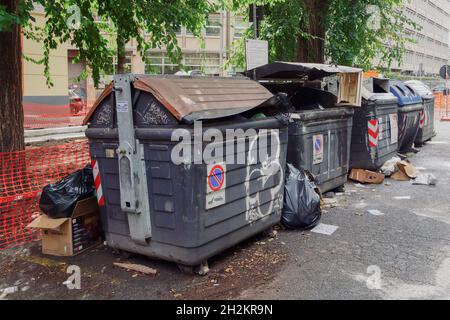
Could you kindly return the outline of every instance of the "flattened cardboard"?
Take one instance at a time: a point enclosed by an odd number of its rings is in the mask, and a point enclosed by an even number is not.
[[[57,256],[72,256],[78,254],[99,243],[100,239],[91,241],[87,247],[80,243],[80,246],[75,246],[78,250],[74,253],[74,245],[76,245],[77,240],[73,233],[73,224],[75,224],[77,219],[82,219],[85,226],[99,224],[99,210],[96,197],[92,197],[78,202],[73,211],[71,217],[67,218],[53,219],[45,215],[40,216],[30,223],[27,228],[42,229],[42,252],[45,254]]]
[[[382,184],[384,181],[385,177],[383,174],[374,172],[368,170],[360,169],[352,169],[352,170],[349,176],[349,179],[362,183],[378,184]]]
[[[417,169],[409,162],[404,160],[402,161],[397,162],[397,166],[398,166],[401,172],[402,172],[410,178],[413,179],[417,178],[419,173],[418,173]]]
[[[410,179],[405,173],[401,171],[398,171],[393,174],[392,174],[390,178],[397,181],[409,181]]]

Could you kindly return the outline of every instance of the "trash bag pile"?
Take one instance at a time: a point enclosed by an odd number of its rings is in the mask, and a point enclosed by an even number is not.
[[[316,191],[316,187],[314,181],[305,172],[296,168],[292,164],[287,164],[286,178],[285,187],[284,206],[281,219],[281,224],[288,229],[310,230],[320,223],[321,216],[321,197]]]
[[[66,218],[71,216],[77,202],[95,195],[95,190],[93,174],[93,168],[88,164],[85,168],[81,169],[53,184],[50,184],[44,187],[40,198],[39,205],[40,209],[51,218]]]

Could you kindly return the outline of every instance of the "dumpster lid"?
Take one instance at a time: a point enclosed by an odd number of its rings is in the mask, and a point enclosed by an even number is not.
[[[418,92],[416,91],[410,86],[400,81],[396,81],[391,83],[390,91],[397,97],[399,106],[410,105],[420,103],[422,102],[422,99]]]
[[[140,90],[151,93],[170,113],[180,121],[185,120],[189,122],[197,120],[219,118],[238,114],[252,109],[261,105],[274,96],[268,90],[258,83],[249,79],[242,79],[218,77],[182,77],[170,76],[160,77],[144,76],[139,75],[134,79],[133,84],[134,88]],[[110,84],[105,90],[96,102],[84,120],[84,124],[88,123],[95,110],[101,103],[113,90],[113,84]]]
[[[362,97],[366,100],[370,101],[383,100],[397,100],[396,96],[393,95],[390,91],[390,79],[386,78],[371,77],[364,80],[362,88]]]
[[[332,65],[311,63],[287,62],[278,61],[261,66],[248,71],[247,72],[249,77],[257,76],[254,78],[258,80],[269,79],[299,79],[304,78],[310,81],[320,79],[324,77],[340,73],[361,73],[362,69],[343,66]]]
[[[338,98],[337,105],[344,106],[361,106],[361,92],[362,70],[357,68],[342,66],[311,63],[287,62],[274,62],[248,71],[247,74],[258,80],[305,80],[314,81],[328,76],[335,75],[339,78],[339,86],[337,96]]]
[[[418,92],[421,97],[426,99],[430,99],[434,97],[433,93],[429,87],[421,81],[417,80],[409,80],[404,82]]]

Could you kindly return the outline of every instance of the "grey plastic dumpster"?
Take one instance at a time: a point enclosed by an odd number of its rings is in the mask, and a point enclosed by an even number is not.
[[[422,146],[425,142],[430,140],[436,135],[434,127],[435,98],[432,92],[423,82],[416,80],[411,80],[404,83],[408,85],[415,89],[423,99],[423,103],[424,109],[420,114],[419,126],[419,130],[415,140],[415,146]]]
[[[176,262],[181,265],[196,266],[225,249],[279,222],[283,200],[284,177],[287,143],[287,119],[276,115],[280,100],[256,82],[247,79],[158,77],[122,75],[115,77],[114,85],[107,88],[85,120],[89,125],[86,134],[89,139],[91,155],[98,163],[105,204],[101,209],[103,227],[108,245],[115,248]],[[223,140],[211,138],[206,143],[201,140],[208,134],[227,133]],[[222,151],[226,161],[218,162]],[[268,137],[265,145],[261,137]],[[201,119],[203,128],[197,127]]]
[[[322,192],[326,192],[340,187],[346,183],[349,169],[350,152],[353,116],[353,108],[338,105],[338,98],[345,95],[340,91],[336,82],[325,80],[328,91],[322,90],[323,78],[341,73],[356,74],[354,85],[346,87],[343,91],[352,92],[357,96],[359,91],[359,78],[361,70],[353,68],[314,64],[275,62],[249,71],[249,75],[255,74],[262,85],[269,89],[272,93],[281,92],[285,93],[289,98],[293,108],[290,113],[291,121],[289,128],[289,136],[287,161],[298,168],[306,169],[314,175]],[[355,99],[355,105],[359,104]]]
[[[400,81],[391,83],[390,91],[397,97],[398,103],[398,126],[399,136],[398,140],[399,152],[403,152],[403,153],[412,151],[413,146],[419,129],[420,114],[423,110],[422,98],[420,96],[412,87]]]
[[[291,112],[291,118],[293,121],[289,127],[289,140],[287,157],[287,161],[297,167],[306,169],[314,175],[322,192],[326,192],[337,188],[345,184],[347,180],[347,175],[349,168],[350,146],[353,115],[353,109],[347,108],[331,108],[323,110],[306,110]]]
[[[388,160],[395,156],[398,150],[398,112],[397,99],[389,90],[389,79],[370,78],[365,81],[363,88],[362,108],[355,108],[355,113],[353,119],[352,137],[350,159],[350,168],[358,168],[370,170],[377,170]]]

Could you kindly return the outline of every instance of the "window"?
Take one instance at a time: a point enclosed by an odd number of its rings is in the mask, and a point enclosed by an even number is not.
[[[206,22],[205,29],[205,35],[208,36],[212,36],[219,37],[221,34],[221,25],[220,16],[216,15],[213,15],[209,16]]]
[[[186,28],[186,35],[189,36],[193,36],[194,34],[192,31]]]
[[[246,22],[241,18],[237,18],[235,19],[234,28],[234,38],[241,38],[246,30],[247,30],[249,26],[247,22]]]
[[[117,61],[117,56],[113,56],[112,59],[112,61],[110,67],[105,70],[103,70],[103,73],[106,75],[112,75],[116,73],[117,71],[118,64]],[[131,64],[131,56],[129,55],[126,56],[125,69],[125,73],[131,73],[132,69]]]
[[[178,64],[173,64],[170,60],[166,53],[162,52],[151,52],[147,54],[145,66],[145,73],[155,75],[174,74],[178,71],[180,71]]]
[[[219,75],[221,70],[220,61],[220,53],[202,53],[185,53],[182,60],[182,64],[184,65],[185,71],[191,71],[195,70],[202,71],[203,74],[208,75]],[[151,52],[147,54],[145,73],[148,74],[162,75],[166,74],[174,74],[181,70],[178,64],[173,64],[164,52]]]
[[[203,71],[205,75],[220,75],[220,53],[186,53],[184,56],[184,64],[186,71],[199,70]]]

